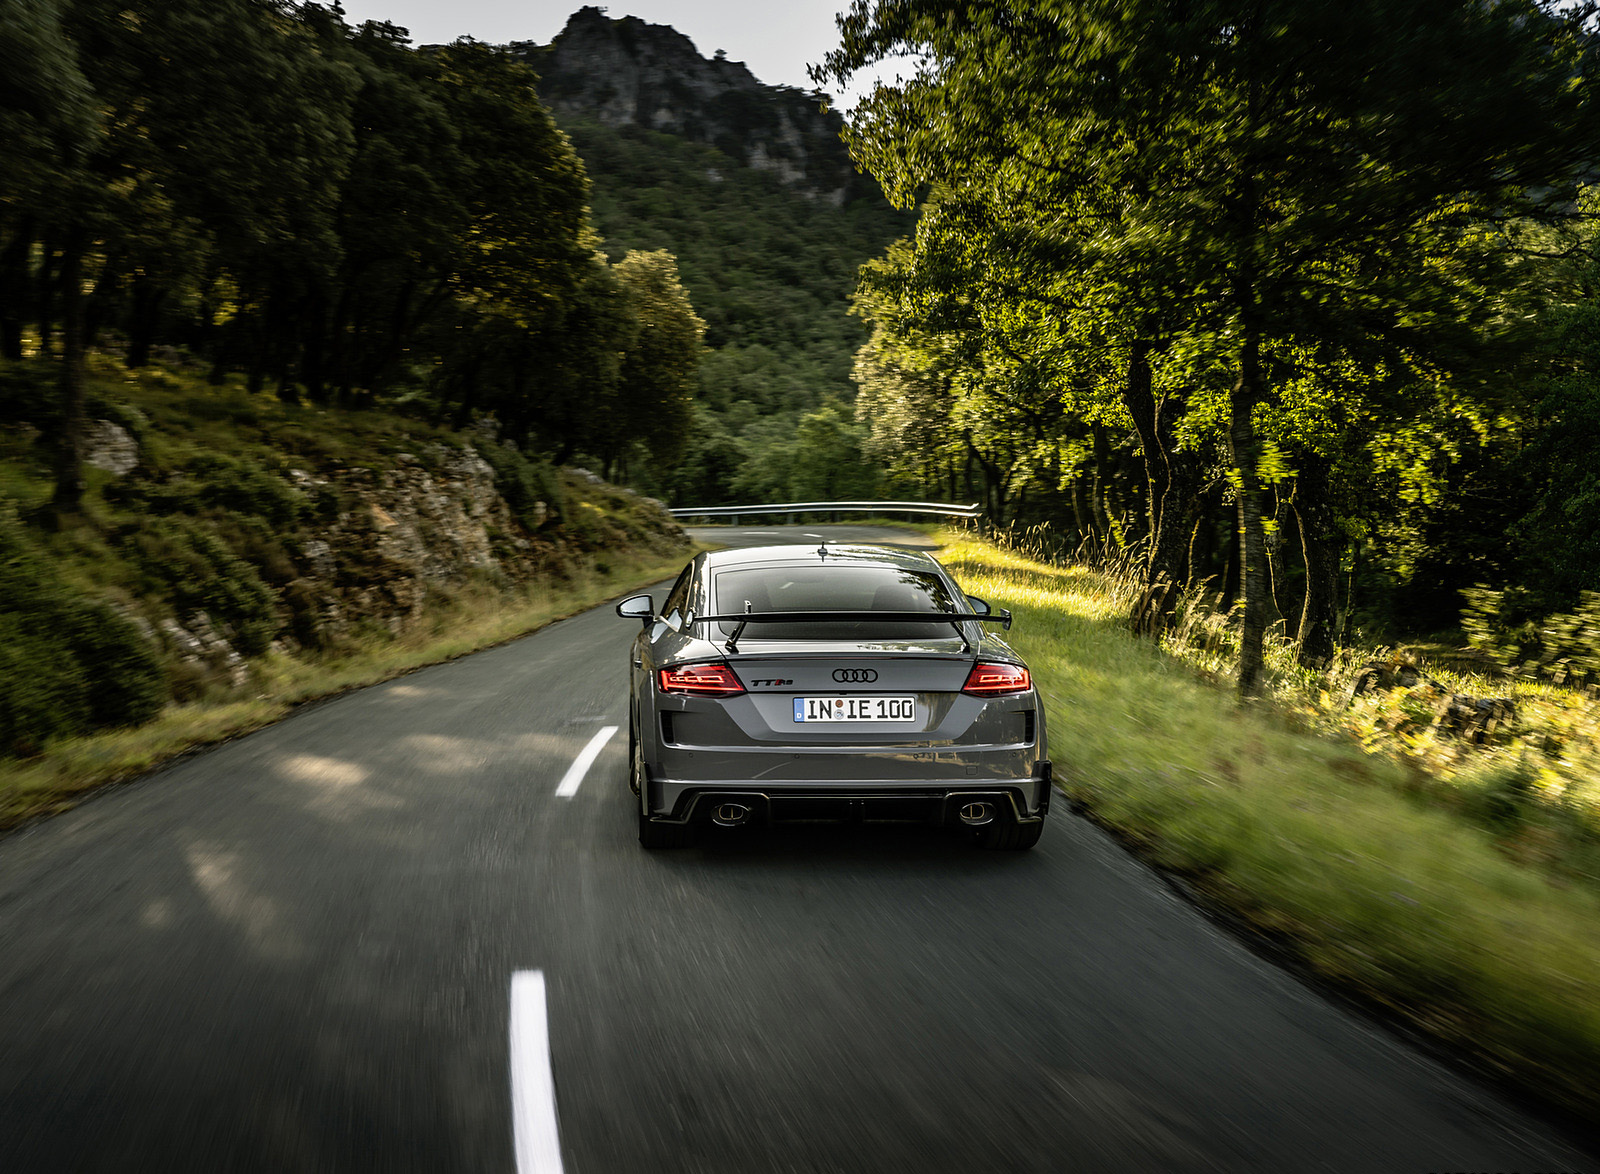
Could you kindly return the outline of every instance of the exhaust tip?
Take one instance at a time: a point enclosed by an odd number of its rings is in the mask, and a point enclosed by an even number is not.
[[[971,827],[983,826],[993,822],[996,817],[996,811],[993,804],[986,802],[972,802],[963,806],[959,812],[959,818],[964,825]]]
[[[751,809],[743,804],[733,803],[724,803],[717,806],[713,813],[712,819],[715,824],[725,827],[734,827],[745,823],[751,815]]]

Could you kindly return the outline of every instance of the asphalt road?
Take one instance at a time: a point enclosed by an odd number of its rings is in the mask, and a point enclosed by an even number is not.
[[[0,1171],[509,1171],[514,1170],[512,1069],[517,1064],[523,1170],[612,1171],[1595,1171],[1600,1164],[1546,1127],[1310,990],[1229,939],[1062,803],[1033,853],[985,854],[937,831],[825,830],[735,833],[686,852],[641,851],[625,780],[625,651],[635,629],[602,607],[514,643],[334,700],[0,840]],[[614,725],[574,794],[556,795],[580,751]],[[790,533],[872,537],[863,527],[771,528],[738,532],[744,542]],[[512,975],[538,971],[545,993],[524,982],[520,1043],[511,1043]],[[543,1074],[552,1075],[559,1144],[538,1137]]]

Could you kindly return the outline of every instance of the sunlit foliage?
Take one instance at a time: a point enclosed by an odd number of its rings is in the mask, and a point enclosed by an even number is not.
[[[1572,221],[1576,184],[1600,149],[1584,14],[1530,1],[1489,5],[1414,0],[1214,2],[859,0],[840,21],[842,43],[815,76],[837,82],[889,55],[910,54],[920,63],[910,81],[876,87],[846,128],[855,155],[899,202],[922,209],[915,240],[872,274],[861,307],[878,329],[862,361],[882,417],[884,356],[922,356],[899,371],[939,372],[950,401],[932,420],[945,460],[923,464],[929,489],[954,452],[1002,517],[1045,517],[1088,538],[1142,551],[1149,590],[1137,603],[1135,622],[1159,631],[1182,582],[1220,573],[1225,598],[1241,602],[1240,689],[1256,688],[1263,633],[1278,618],[1292,623],[1308,663],[1325,662],[1351,613],[1347,558],[1360,550],[1402,582],[1432,574],[1466,535],[1426,533],[1460,494],[1500,420],[1525,411],[1511,382],[1529,349],[1532,267],[1519,266],[1527,226]],[[1410,450],[1421,476],[1378,456]],[[1455,521],[1460,532],[1480,521],[1469,508]],[[1416,508],[1394,510],[1395,489]]]

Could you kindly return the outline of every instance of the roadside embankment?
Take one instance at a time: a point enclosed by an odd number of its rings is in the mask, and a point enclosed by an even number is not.
[[[98,354],[91,359],[86,490],[81,513],[62,522],[51,515],[56,401],[50,364],[40,361],[0,365],[0,830],[70,805],[87,790],[140,774],[172,756],[270,723],[294,705],[501,642],[677,571],[691,552],[690,540],[661,506],[579,469],[559,469],[500,440],[491,426],[454,431],[399,414],[292,404],[233,384],[215,388],[179,365],[129,371]]]

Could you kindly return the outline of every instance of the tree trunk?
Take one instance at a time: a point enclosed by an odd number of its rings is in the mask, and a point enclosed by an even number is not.
[[[28,283],[27,267],[34,234],[33,218],[23,216],[0,252],[0,356],[15,361],[23,358],[22,330],[26,314],[25,306]]]
[[[103,325],[111,316],[117,302],[120,291],[118,274],[121,266],[121,257],[115,255],[108,257],[85,300],[83,312],[83,336],[85,349],[93,347],[96,343]]]
[[[62,354],[59,383],[62,410],[57,441],[55,486],[51,509],[58,524],[66,516],[80,513],[84,484],[82,473],[82,450],[85,428],[85,389],[83,377],[84,345],[84,298],[81,286],[82,275],[83,233],[74,229],[64,242],[59,265],[62,330]]]
[[[55,242],[46,235],[41,247],[41,262],[35,277],[35,314],[40,342],[39,354],[46,357],[54,351],[54,334],[55,310],[54,286],[59,277],[59,266],[56,256]]]
[[[1238,691],[1242,699],[1259,694],[1264,663],[1263,642],[1268,601],[1259,478],[1261,445],[1253,424],[1253,408],[1264,399],[1260,357],[1263,330],[1259,265],[1260,261],[1262,208],[1258,186],[1262,166],[1254,156],[1260,84],[1253,52],[1263,31],[1260,11],[1249,11],[1237,32],[1245,53],[1243,61],[1246,84],[1242,131],[1243,154],[1236,164],[1241,183],[1229,215],[1233,232],[1232,303],[1238,315],[1241,343],[1238,377],[1230,396],[1229,448],[1238,484],[1240,579],[1244,606],[1241,620]]]
[[[294,358],[299,345],[299,319],[291,302],[292,297],[286,282],[279,281],[268,296],[266,321],[265,356],[268,378],[276,384],[276,397],[285,404],[296,405],[301,403],[300,389],[295,377],[298,373],[295,368]]]
[[[461,398],[453,415],[450,426],[452,430],[459,431],[470,424],[473,411],[477,404],[479,391],[478,370],[478,359],[474,358],[464,365],[460,378],[461,388]]]
[[[1225,503],[1226,494],[1225,483],[1219,479],[1203,484],[1196,501],[1197,516],[1190,551],[1190,583],[1209,581],[1212,585],[1212,592],[1220,599],[1226,592],[1231,569],[1231,538],[1235,529],[1232,513]]]
[[[197,310],[198,326],[198,345],[201,353],[211,360],[207,376],[207,383],[216,387],[224,382],[227,371],[227,336],[216,320],[216,287],[219,275],[214,261],[208,264]]]
[[[333,384],[335,402],[343,402],[349,394],[353,361],[351,357],[352,301],[351,283],[347,280],[340,285],[327,329],[325,368],[325,379]]]
[[[1112,532],[1106,498],[1109,479],[1107,467],[1109,461],[1108,444],[1103,426],[1098,423],[1091,425],[1093,464],[1093,478],[1090,490],[1090,501],[1098,543],[1104,545],[1110,543]]]
[[[1285,622],[1285,635],[1298,632],[1303,610],[1303,590],[1295,591],[1292,581],[1294,567],[1291,554],[1303,550],[1303,539],[1292,495],[1286,499],[1279,494],[1275,511],[1278,528],[1277,549],[1272,565],[1273,581],[1273,600],[1277,615]]]
[[[1263,648],[1268,597],[1259,479],[1260,443],[1253,425],[1252,412],[1260,397],[1259,331],[1250,304],[1242,297],[1246,310],[1239,376],[1230,397],[1230,453],[1238,481],[1240,575],[1244,606],[1240,636],[1238,689],[1241,696],[1248,697],[1258,694],[1264,665]]]
[[[1269,605],[1264,620],[1265,627],[1269,630],[1281,621],[1287,621],[1288,615],[1285,606],[1287,590],[1285,583],[1284,552],[1286,537],[1283,527],[1285,512],[1285,503],[1274,487],[1272,494],[1272,519],[1275,525],[1270,532],[1264,532],[1265,557],[1268,583],[1267,601]],[[1267,491],[1263,486],[1264,498]]]
[[[1202,566],[1203,552],[1201,546],[1203,534],[1208,536],[1204,517],[1195,520],[1192,524],[1186,547],[1186,559],[1187,577],[1190,584],[1198,583],[1203,577]]]
[[[309,299],[303,312],[304,340],[301,350],[299,374],[309,400],[316,404],[325,405],[330,401],[326,385],[326,365],[328,322],[326,296],[320,291]]]
[[[527,337],[523,335],[514,346],[510,361],[510,395],[506,405],[497,412],[503,429],[519,433],[524,432],[532,425],[534,408],[531,392],[530,350]]]
[[[963,436],[968,450],[969,462],[976,461],[983,475],[984,487],[984,499],[990,522],[996,529],[1004,527],[1007,487],[998,466],[983,455],[973,443],[969,432]]]
[[[1123,397],[1141,444],[1147,492],[1148,545],[1144,589],[1136,601],[1132,618],[1135,631],[1159,637],[1167,626],[1179,593],[1189,580],[1187,561],[1189,540],[1198,510],[1199,468],[1192,456],[1178,451],[1172,425],[1182,400],[1167,397],[1158,403],[1153,391],[1149,359],[1152,344],[1142,340],[1134,342]]]
[[[1349,645],[1353,634],[1353,621],[1356,587],[1359,580],[1362,544],[1358,541],[1351,545],[1352,566],[1346,580],[1346,584],[1338,614],[1337,643]]]
[[[130,292],[129,344],[125,364],[130,368],[141,368],[147,365],[160,320],[160,311],[165,295],[147,276],[140,274],[133,277]]]
[[[235,318],[234,323],[243,329],[234,337],[241,337],[248,348],[245,365],[246,389],[252,395],[259,394],[264,389],[267,377],[266,362],[266,325],[264,321],[265,300],[256,299],[249,309]]]
[[[1219,535],[1223,565],[1220,608],[1224,613],[1231,613],[1241,597],[1241,546],[1236,503],[1233,524],[1225,527],[1219,527]]]
[[[412,305],[417,293],[415,280],[407,279],[402,284],[396,296],[383,337],[378,344],[363,381],[366,390],[374,399],[385,388],[392,368],[403,353],[411,316]]]
[[[1112,483],[1119,490],[1114,499],[1118,508],[1115,515],[1121,519],[1119,539],[1122,546],[1130,550],[1143,547],[1148,560],[1149,523],[1150,511],[1142,472],[1131,471],[1119,460],[1113,460],[1115,475]]]
[[[1317,454],[1302,457],[1293,504],[1299,527],[1306,570],[1305,593],[1297,636],[1297,659],[1304,667],[1324,668],[1335,655],[1340,621],[1338,602],[1338,580],[1344,535],[1338,529],[1330,487],[1331,461]]]

